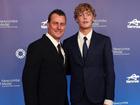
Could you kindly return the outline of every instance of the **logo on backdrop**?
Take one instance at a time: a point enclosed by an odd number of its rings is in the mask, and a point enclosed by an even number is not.
[[[107,27],[106,22],[107,24],[107,20],[103,19],[96,19],[93,24],[94,27]]]
[[[127,28],[140,28],[140,20],[136,19],[132,19],[134,20],[128,22]]]
[[[128,48],[113,48],[113,55],[130,55],[130,50],[132,49]]]
[[[18,20],[0,20],[0,28],[18,28],[17,24],[18,22]]]
[[[4,87],[2,88],[7,87],[20,87],[20,79],[4,79],[0,80],[0,87]]]
[[[21,49],[17,49],[19,50],[16,50],[15,54],[17,58],[22,59],[26,56],[26,54],[25,50]]]
[[[46,21],[41,22],[41,28],[43,29],[47,29],[47,24],[48,20],[44,20]]]
[[[126,83],[139,83],[139,80],[140,76],[135,74],[131,74],[133,75],[127,77]]]
[[[128,105],[128,102],[127,101],[124,101],[120,102],[114,102],[113,105]]]

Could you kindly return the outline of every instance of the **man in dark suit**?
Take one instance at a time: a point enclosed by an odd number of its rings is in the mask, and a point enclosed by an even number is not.
[[[66,16],[64,12],[62,10],[56,9],[49,14],[48,19],[47,28],[48,26],[48,33],[44,34],[42,38],[36,41],[35,41],[29,45],[27,52],[26,60],[23,72],[23,76],[22,76],[24,95],[25,101],[25,105],[68,105],[67,96],[67,85],[65,75],[65,70],[64,66],[65,62],[65,54],[60,44],[60,39],[63,35],[65,30],[66,24]],[[59,48],[56,48],[58,44]]]
[[[63,41],[65,51],[68,61],[68,69],[70,70],[71,74],[71,86],[70,91],[71,97],[70,95],[72,105],[111,105],[113,104],[114,96],[115,78],[114,67],[112,51],[112,47],[110,38],[104,35],[97,33],[92,29],[92,25],[94,21],[96,16],[94,8],[89,4],[87,3],[81,3],[75,8],[74,15],[75,19],[79,26],[79,32],[78,32],[69,38]]]

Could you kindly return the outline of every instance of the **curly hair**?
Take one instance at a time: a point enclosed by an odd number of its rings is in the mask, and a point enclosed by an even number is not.
[[[88,11],[92,13],[94,17],[96,17],[96,13],[95,10],[90,4],[86,3],[81,3],[75,8],[74,15],[75,20],[79,14],[85,11]]]

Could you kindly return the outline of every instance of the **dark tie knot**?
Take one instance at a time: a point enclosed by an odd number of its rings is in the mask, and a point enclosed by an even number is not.
[[[84,39],[85,42],[87,39],[87,37],[82,38]]]
[[[59,44],[57,45],[58,49],[61,49],[61,44]]]

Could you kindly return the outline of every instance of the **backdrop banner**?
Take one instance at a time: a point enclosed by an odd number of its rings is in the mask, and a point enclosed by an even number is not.
[[[26,56],[27,46],[33,41],[41,37],[45,33],[47,32],[47,28],[46,24],[48,15],[52,10],[57,8],[64,10],[67,16],[67,26],[65,34],[62,41],[66,38],[72,35],[78,31],[78,26],[73,17],[74,8],[80,3],[85,2],[89,3],[94,6],[97,15],[95,23],[93,25],[95,31],[104,34],[112,38],[113,53],[115,65],[116,80],[115,93],[115,98],[114,105],[140,105],[139,96],[140,98],[140,55],[139,57],[140,51],[140,13],[138,12],[140,9],[140,0],[58,0],[0,0],[0,47],[1,51],[0,52],[0,105],[24,105],[24,101],[21,77]],[[70,76],[67,76],[68,83],[70,86]],[[70,97],[69,92],[69,86],[68,87],[68,97]]]

